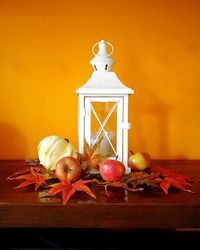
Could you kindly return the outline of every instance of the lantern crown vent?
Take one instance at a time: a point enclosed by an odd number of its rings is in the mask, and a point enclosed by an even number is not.
[[[111,56],[112,52],[113,54],[114,49],[111,43],[107,42],[103,40],[100,40],[102,41],[96,43],[92,48],[92,51],[95,57],[89,62],[92,64],[94,71],[103,72],[108,72],[112,71],[112,67],[115,63],[115,62]],[[108,44],[111,48],[111,52],[109,53],[107,50],[107,48]],[[98,51],[96,54],[94,50],[97,45],[98,45]]]

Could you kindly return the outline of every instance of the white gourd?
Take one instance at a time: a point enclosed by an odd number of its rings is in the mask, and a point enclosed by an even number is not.
[[[58,136],[52,135],[53,136],[48,136],[44,138],[39,142],[38,147],[38,155],[40,162],[45,168],[50,170],[54,170],[57,162],[62,158],[66,156],[72,156],[76,158],[77,158],[76,150],[73,145],[64,139]]]

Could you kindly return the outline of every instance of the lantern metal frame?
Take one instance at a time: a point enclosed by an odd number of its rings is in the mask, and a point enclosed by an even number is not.
[[[134,93],[134,91],[126,86],[122,83],[120,81],[114,72],[110,72],[111,66],[114,64],[113,60],[110,56],[105,56],[105,51],[100,59],[100,63],[98,56],[95,62],[95,57],[91,62],[95,70],[89,80],[82,86],[75,91],[78,95],[78,126],[79,152],[84,154],[84,146],[85,140],[92,147],[98,140],[101,133],[103,133],[114,152],[115,156],[118,156],[118,160],[122,161],[126,167],[126,173],[130,172],[130,169],[128,167],[128,131],[131,126],[128,120],[128,96]],[[107,135],[105,130],[105,126],[108,122],[114,110],[118,111],[117,112],[116,127],[116,149],[112,144]],[[100,121],[99,117],[93,106],[93,102],[104,103],[110,102],[114,103],[112,108],[105,117],[103,121]],[[96,139],[92,143],[91,136],[91,114],[93,114],[99,124],[99,128]],[[103,63],[107,64],[109,59],[109,61],[112,65],[106,66],[103,72]],[[99,72],[96,66],[99,62],[100,66]],[[104,55],[105,60],[106,61],[102,60]],[[102,40],[102,45],[104,41]],[[109,71],[106,70],[109,68]],[[96,62],[98,59],[98,63]]]

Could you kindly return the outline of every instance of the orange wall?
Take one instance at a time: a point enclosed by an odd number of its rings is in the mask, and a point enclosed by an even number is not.
[[[102,39],[109,41],[115,46],[115,52],[113,56],[117,62],[114,69],[120,79],[130,87],[135,89],[135,95],[130,97],[130,112],[129,119],[132,124],[132,128],[129,134],[129,149],[136,151],[148,151],[155,158],[200,158],[200,151],[199,147],[200,135],[199,122],[200,94],[200,0],[103,0],[99,1],[89,0],[0,0],[0,159],[16,159],[37,156],[37,143],[45,136],[54,134],[69,138],[76,147],[78,142],[77,127],[77,97],[74,91],[87,80],[92,72],[89,62],[93,57],[91,47],[94,43]]]

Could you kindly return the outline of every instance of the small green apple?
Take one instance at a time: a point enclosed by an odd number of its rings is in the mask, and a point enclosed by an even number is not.
[[[128,166],[132,169],[136,171],[142,171],[146,169],[150,164],[151,162],[151,158],[149,154],[145,152],[136,152],[138,153],[133,153],[129,158],[128,162]]]

